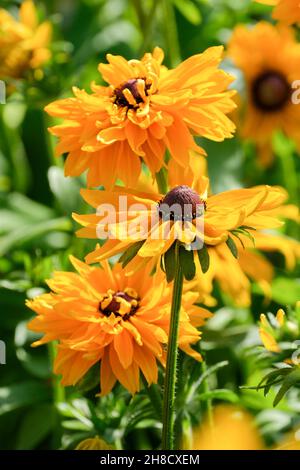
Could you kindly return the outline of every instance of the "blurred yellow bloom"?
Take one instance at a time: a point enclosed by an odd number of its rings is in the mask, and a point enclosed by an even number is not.
[[[270,323],[265,314],[261,314],[260,319],[260,324],[259,333],[262,341],[266,349],[271,352],[280,352],[281,349],[277,342],[276,337],[276,330]],[[285,321],[285,313],[282,309],[278,309],[276,316],[276,320],[279,328],[283,326]]]
[[[240,126],[242,136],[255,142],[259,149],[259,155],[262,165],[269,166],[273,159],[271,141],[274,132],[279,130],[284,132],[288,137],[294,140],[300,150],[300,136],[299,132],[300,120],[300,107],[292,103],[293,82],[299,79],[300,45],[296,40],[294,29],[287,27],[277,27],[265,22],[260,22],[252,28],[245,26],[236,27],[229,43],[228,54],[238,68],[242,70],[246,83],[247,98],[245,104],[245,112],[241,114],[241,122]]]
[[[235,92],[227,89],[233,78],[218,68],[222,59],[223,47],[211,47],[201,54],[194,55],[173,69],[168,69],[162,65],[165,53],[157,46],[152,53],[146,53],[141,60],[127,60],[121,56],[107,55],[108,64],[99,64],[99,71],[108,86],[90,85],[93,93],[89,94],[84,90],[73,87],[74,97],[56,101],[46,106],[46,111],[52,116],[64,119],[64,124],[50,128],[50,132],[61,140],[56,149],[57,156],[68,152],[64,173],[68,176],[77,176],[88,170],[87,183],[90,187],[103,185],[110,190],[118,178],[128,186],[135,187],[141,171],[141,159],[145,162],[154,176],[164,164],[164,157],[167,148],[183,169],[189,162],[189,152],[194,149],[200,155],[206,153],[194,142],[194,134],[217,141],[232,137],[235,127],[227,116],[235,106],[232,97]]]
[[[282,308],[278,310],[276,316],[269,313],[268,316],[261,314],[260,319],[259,333],[264,346],[268,351],[278,353],[276,352],[281,352],[280,341],[287,341],[292,342],[299,339],[300,335],[300,304],[298,301],[295,307],[287,316]],[[287,363],[291,362],[288,358]]]
[[[22,3],[19,13],[19,21],[10,15],[5,9],[0,9],[0,76],[2,79],[9,78],[23,78],[28,70],[39,68],[50,58],[51,54],[48,47],[51,39],[52,27],[48,21],[39,24],[36,9],[32,0],[27,0]]]
[[[288,24],[292,24],[300,21],[300,5],[299,0],[256,0],[257,2],[272,6],[275,6],[273,13],[273,18]]]
[[[106,443],[105,441],[96,436],[97,437],[93,438],[86,439],[82,441],[77,445],[75,450],[113,450],[114,448]]]
[[[158,381],[158,362],[165,364],[165,355],[168,338],[172,289],[167,285],[162,273],[151,276],[149,267],[133,276],[127,276],[126,270],[117,265],[111,269],[108,263],[104,262],[103,267],[91,267],[71,256],[71,261],[78,273],[68,272],[56,272],[48,282],[51,292],[28,301],[27,304],[37,315],[28,325],[31,330],[44,334],[43,338],[32,345],[37,346],[53,340],[59,340],[58,352],[54,365],[54,373],[62,375],[62,385],[75,385],[95,363],[100,364],[100,377],[101,395],[109,394],[117,380],[133,394],[140,390],[140,370],[149,385]],[[201,336],[196,327],[203,325],[205,319],[211,316],[210,312],[193,304],[199,299],[198,294],[186,291],[183,295],[179,333],[179,348],[197,360],[201,360],[200,354],[192,349],[191,345],[197,343]]]
[[[207,421],[203,423],[199,430],[195,430],[193,434],[193,442],[191,446],[183,445],[190,450],[262,450],[264,447],[262,440],[256,427],[255,426],[253,418],[249,413],[242,409],[237,407],[220,405],[214,409],[212,424]]]

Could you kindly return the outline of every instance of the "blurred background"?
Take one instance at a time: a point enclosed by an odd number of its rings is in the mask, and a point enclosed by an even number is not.
[[[0,106],[0,338],[6,345],[6,364],[0,365],[0,449],[44,449],[73,448],[84,438],[99,435],[116,447],[152,449],[159,444],[159,422],[143,393],[133,399],[120,387],[107,397],[98,400],[88,377],[79,390],[70,388],[63,390],[51,373],[52,346],[31,349],[30,344],[36,337],[25,328],[31,313],[24,305],[26,297],[33,297],[47,289],[44,282],[53,271],[70,269],[68,258],[70,253],[82,259],[93,247],[93,242],[75,238],[76,224],[72,221],[71,212],[83,213],[88,211],[79,195],[79,188],[85,184],[84,177],[73,179],[63,177],[63,159],[54,157],[54,142],[45,129],[53,122],[43,111],[44,106],[58,97],[70,96],[73,85],[89,90],[91,80],[102,83],[96,66],[105,60],[106,53],[122,55],[128,58],[137,58],[157,45],[164,49],[166,66],[173,66],[181,60],[200,52],[209,46],[227,43],[236,23],[254,23],[263,18],[270,19],[269,9],[248,0],[124,0],[41,0],[36,2],[41,20],[48,20],[53,24],[52,57],[39,76],[32,76],[7,86],[7,103]],[[240,385],[256,385],[263,376],[264,362],[255,351],[259,341],[257,329],[259,314],[266,311],[275,312],[281,306],[292,305],[300,299],[299,267],[291,272],[286,270],[282,254],[267,254],[277,269],[268,301],[259,285],[253,283],[251,287],[252,307],[240,308],[215,285],[214,296],[218,299],[217,314],[208,324],[204,333],[202,346],[210,369],[209,378],[211,390],[219,390],[211,397],[217,402],[227,402],[241,405],[254,415],[262,436],[268,445],[273,445],[297,423],[300,409],[299,392],[297,388],[274,409],[272,391],[265,398],[262,391],[241,390]],[[202,143],[209,154],[209,172],[214,192],[264,183],[286,186],[281,158],[276,159],[268,171],[258,165],[253,148],[236,137],[223,143]],[[186,427],[201,422],[205,408],[198,395],[189,401],[181,418]],[[234,86],[243,92],[243,78],[227,59],[223,66],[238,78]],[[299,182],[300,160],[294,153],[294,148],[283,147],[293,161],[295,176]],[[0,7],[17,16],[20,1],[0,1]],[[289,222],[284,229],[286,234],[297,238],[299,234],[296,222]],[[297,203],[297,194],[293,193],[291,202]],[[197,383],[191,372],[190,383]],[[278,142],[279,154],[283,146]]]

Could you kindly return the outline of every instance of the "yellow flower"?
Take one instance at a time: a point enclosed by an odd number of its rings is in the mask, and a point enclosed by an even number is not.
[[[82,441],[77,445],[75,450],[113,450],[114,448],[106,443],[106,442],[97,436],[93,438],[89,438]]]
[[[131,277],[118,265],[111,269],[108,263],[103,263],[103,267],[90,267],[71,256],[72,262],[78,273],[68,272],[57,272],[48,284],[52,292],[40,296],[33,300],[28,300],[27,305],[38,314],[28,325],[31,330],[44,333],[44,337],[32,345],[37,346],[53,340],[59,340],[58,352],[54,366],[54,373],[62,375],[62,384],[67,385],[75,385],[95,363],[101,363],[100,377],[101,395],[105,395],[111,391],[117,380],[133,394],[140,389],[140,370],[143,374],[149,385],[157,382],[158,370],[157,361],[165,365],[165,350],[168,339],[171,297],[172,293],[161,273],[151,277],[149,268]],[[211,314],[205,309],[195,306],[194,302],[198,300],[198,294],[185,292],[183,296],[179,336],[179,347],[197,360],[201,360],[201,355],[190,347],[200,339],[200,334],[194,326],[201,326]]]
[[[38,68],[42,65],[50,58],[51,54],[48,48],[51,37],[52,28],[49,22],[38,23],[38,18],[36,9],[32,0],[25,0],[20,7],[19,22],[4,9],[0,9],[0,78],[23,78],[28,70]]]
[[[184,447],[194,450],[262,450],[264,447],[262,440],[256,427],[255,426],[253,417],[246,411],[237,407],[220,405],[214,409],[212,426],[207,420],[198,430],[193,431],[193,445]]]
[[[207,250],[218,250],[225,246],[233,251],[235,247],[232,236],[232,230],[254,228],[254,237],[257,229],[277,227],[282,225],[274,211],[287,197],[285,191],[278,187],[260,186],[249,189],[239,189],[225,192],[215,195],[207,195],[209,179],[201,176],[195,167],[182,170],[177,164],[169,164],[169,192],[163,195],[152,191],[148,193],[117,186],[111,191],[83,190],[82,195],[87,202],[97,209],[97,214],[79,215],[74,214],[74,218],[85,227],[78,231],[79,236],[89,238],[99,238],[100,233],[110,238],[102,247],[98,247],[86,257],[88,263],[99,261],[117,254],[133,246],[134,255],[138,255],[141,262],[164,255],[172,248],[176,240],[193,249],[193,253],[185,250],[198,263],[198,257],[206,253],[200,249],[203,241]],[[98,209],[107,203],[116,210],[116,220],[108,224],[107,217],[103,217]],[[127,208],[122,208],[123,197],[127,202]],[[192,165],[198,165],[200,161],[194,160]],[[185,206],[191,209],[185,213]],[[176,204],[176,211],[171,207]]]
[[[260,22],[251,29],[245,26],[239,26],[235,29],[229,45],[228,53],[237,67],[242,70],[246,82],[247,96],[245,112],[241,118],[241,132],[244,137],[252,140],[259,146],[261,163],[267,166],[272,162],[271,140],[275,131],[281,130],[289,137],[294,140],[300,149],[300,136],[299,132],[300,120],[300,107],[292,103],[293,82],[299,79],[300,45],[295,39],[295,34],[293,30],[287,27],[278,28],[268,23]]]
[[[275,6],[273,13],[273,18],[277,20],[281,21],[287,24],[292,24],[300,21],[300,4],[298,0],[256,0],[257,2],[262,3],[268,5]]]
[[[194,134],[214,140],[221,141],[233,135],[234,125],[226,116],[235,106],[231,98],[235,92],[226,90],[233,79],[218,67],[222,57],[223,47],[213,47],[184,61],[174,69],[168,70],[162,63],[164,55],[160,48],[155,48],[152,54],[147,52],[141,60],[126,60],[120,56],[107,55],[108,64],[99,64],[99,71],[109,86],[99,86],[94,83],[91,84],[92,93],[73,87],[74,97],[53,102],[46,107],[46,111],[52,116],[63,118],[65,123],[49,129],[52,134],[59,137],[60,141],[56,149],[57,155],[68,153],[64,171],[67,176],[77,176],[88,170],[87,180],[88,186],[104,185],[106,189],[111,189],[116,179],[120,179],[127,185],[134,187],[141,172],[141,157],[154,175],[164,164],[164,157],[166,148],[182,167],[188,165],[190,149],[204,155],[204,150],[197,146],[193,138]]]
[[[207,273],[203,274],[198,266],[196,278],[197,280],[196,288],[203,292],[203,288],[207,296],[212,292],[213,284],[214,280],[218,282],[222,291],[231,297],[236,305],[246,307],[250,306],[251,302],[251,284],[250,280],[254,281],[259,285],[267,300],[271,295],[271,283],[274,276],[274,268],[272,264],[262,253],[281,253],[284,257],[287,270],[293,270],[298,259],[300,259],[300,243],[294,240],[279,234],[265,233],[258,231],[254,232],[249,229],[249,233],[255,238],[255,244],[245,236],[239,235],[244,246],[237,242],[238,254],[238,259],[233,257],[228,247],[225,243],[219,245],[213,248],[208,248],[208,252],[210,257],[210,265]]]
[[[264,346],[268,351],[273,352],[280,352],[281,349],[276,339],[276,329],[270,323],[268,319],[265,314],[261,314],[260,319],[260,324],[259,333]],[[281,328],[285,322],[285,313],[282,309],[278,309],[276,316],[277,329]]]
[[[300,304],[299,301],[296,305],[294,310],[290,311],[287,316],[282,308],[278,310],[276,316],[269,313],[268,316],[261,314],[260,319],[260,325],[259,330],[260,336],[265,348],[269,351],[274,352],[281,352],[282,350],[279,343],[283,341],[292,342],[299,339],[300,331]],[[289,358],[286,362],[290,363]]]

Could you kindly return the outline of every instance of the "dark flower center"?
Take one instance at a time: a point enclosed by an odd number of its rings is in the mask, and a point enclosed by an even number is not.
[[[137,79],[131,79],[124,83],[114,90],[114,103],[121,107],[126,107],[130,109],[136,109],[140,103],[144,102],[144,97],[148,95],[148,91],[151,85],[146,83],[144,78]]]
[[[184,185],[180,185],[170,190],[162,200],[158,203],[158,209],[160,217],[164,220],[191,221],[198,217],[202,216],[206,207],[205,201],[202,200],[197,192],[188,186]]]
[[[99,303],[99,310],[104,316],[108,317],[112,314],[118,317],[122,317],[123,320],[127,320],[135,313],[139,306],[139,299],[137,293],[133,289],[129,288],[125,288],[124,291],[119,291],[115,292],[111,290],[107,291],[103,298]]]
[[[254,82],[252,86],[252,97],[256,107],[265,112],[269,112],[280,111],[288,102],[291,96],[291,87],[287,80],[281,73],[274,71],[269,71],[259,76]]]

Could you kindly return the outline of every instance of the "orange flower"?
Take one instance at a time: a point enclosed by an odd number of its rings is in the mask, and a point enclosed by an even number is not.
[[[208,178],[200,176],[196,168],[186,168],[184,172],[175,164],[171,162],[169,166],[169,192],[165,195],[153,192],[145,193],[127,188],[117,186],[111,191],[82,190],[82,194],[85,200],[94,207],[99,209],[102,204],[109,203],[111,207],[116,209],[116,221],[107,225],[107,218],[99,214],[79,215],[74,214],[74,218],[85,227],[78,231],[79,236],[89,238],[98,238],[100,232],[108,234],[109,239],[102,247],[98,247],[86,257],[88,263],[102,260],[126,250],[134,245],[136,249],[134,254],[147,261],[165,254],[173,245],[176,239],[190,249],[204,242],[206,249],[221,249],[225,246],[234,252],[234,243],[231,234],[237,229],[261,229],[282,226],[274,209],[280,206],[287,196],[284,190],[278,187],[260,186],[249,189],[238,189],[211,196],[207,196]],[[170,209],[174,203],[182,209],[181,218]],[[127,212],[120,206],[120,196],[125,197],[127,202]],[[186,201],[192,210],[187,215],[183,217]],[[132,227],[138,227],[143,226],[141,231],[136,230],[133,236]],[[195,159],[193,165],[199,165],[199,160]],[[200,255],[198,249],[193,252]],[[165,221],[165,215],[169,216]]]
[[[72,262],[78,273],[66,272],[57,272],[48,284],[52,292],[40,296],[33,300],[28,300],[27,305],[38,314],[28,325],[31,330],[45,333],[44,337],[32,345],[37,346],[53,340],[59,340],[58,353],[54,366],[54,372],[62,375],[62,384],[67,385],[75,385],[95,363],[101,362],[101,396],[111,391],[117,380],[133,394],[140,389],[140,370],[143,374],[149,385],[157,382],[158,369],[157,362],[165,363],[165,349],[168,339],[169,322],[170,316],[171,290],[166,284],[162,274],[150,277],[149,268],[131,277],[118,265],[111,269],[108,263],[103,263],[103,267],[90,267],[71,256]],[[201,360],[201,356],[190,347],[200,339],[200,334],[195,327],[204,324],[204,319],[212,315],[206,310],[193,304],[200,297],[196,293],[185,292],[183,296],[179,336],[179,347],[197,360]]]
[[[299,79],[300,45],[295,38],[295,33],[291,28],[285,27],[278,28],[266,22],[260,22],[251,29],[245,26],[238,26],[234,31],[228,49],[228,55],[243,72],[246,84],[247,97],[245,101],[245,109],[241,119],[241,133],[243,137],[251,140],[256,143],[260,151],[259,155],[262,165],[269,166],[273,159],[272,150],[272,137],[276,131],[283,131],[289,138],[293,139],[300,149],[299,127],[300,123],[300,107],[292,102],[293,82]]]
[[[99,64],[99,70],[108,87],[91,84],[92,94],[74,87],[73,92],[75,97],[56,101],[46,106],[46,111],[52,116],[63,118],[66,122],[50,129],[51,134],[59,137],[60,141],[56,150],[57,155],[68,153],[64,171],[67,176],[77,176],[88,170],[87,180],[88,186],[103,185],[110,190],[117,178],[133,188],[141,172],[141,157],[154,175],[164,164],[164,156],[167,148],[183,168],[189,161],[189,152],[193,149],[202,155],[204,151],[194,143],[193,134],[219,141],[232,136],[234,125],[226,116],[234,107],[232,98],[234,91],[225,91],[233,79],[218,67],[222,57],[223,47],[213,47],[200,54],[191,57],[174,69],[168,69],[161,65],[163,60],[163,51],[156,47],[152,53],[146,53],[140,61],[134,60],[127,61],[121,56],[107,55],[108,64]]]
[[[300,4],[298,0],[256,0],[257,2],[262,3],[268,5],[275,6],[273,13],[273,18],[288,24],[291,24],[300,22]]]
[[[50,58],[51,54],[48,48],[51,37],[52,28],[49,22],[39,23],[36,9],[32,0],[25,0],[20,7],[20,19],[18,21],[5,10],[0,8],[0,78],[23,78],[25,74],[28,70],[38,68]]]
[[[199,429],[195,429],[193,433],[193,441],[192,445],[184,445],[185,448],[196,450],[263,450],[264,445],[258,430],[255,425],[253,417],[245,410],[241,408],[227,405],[218,405],[213,411],[213,424],[206,420]]]

